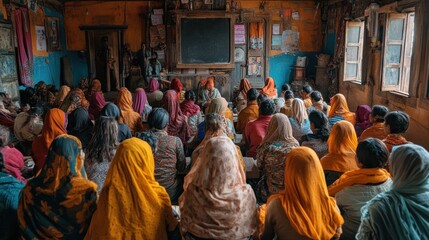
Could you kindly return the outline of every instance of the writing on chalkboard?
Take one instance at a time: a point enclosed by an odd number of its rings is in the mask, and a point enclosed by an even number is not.
[[[180,23],[181,27],[180,35],[181,39],[181,64],[215,64],[230,63],[232,62],[231,49],[231,27],[230,18],[182,18]]]

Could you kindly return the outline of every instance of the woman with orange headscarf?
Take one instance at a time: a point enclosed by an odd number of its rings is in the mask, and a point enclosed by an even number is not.
[[[262,89],[260,93],[265,95],[271,99],[274,99],[278,97],[277,94],[277,90],[273,78],[269,77],[265,80],[265,85]]]
[[[171,90],[175,90],[176,91],[178,96],[179,102],[183,102],[184,98],[183,96],[182,98],[183,93],[182,95],[183,90],[183,86],[179,78],[173,78],[171,81],[170,88]]]
[[[50,146],[53,140],[59,135],[66,134],[65,119],[65,113],[61,110],[57,108],[53,108],[47,112],[41,134],[33,141],[32,146],[33,158],[35,162],[34,173],[36,173],[42,168]]]
[[[94,214],[85,239],[89,240],[94,239],[135,239],[158,240],[167,240],[171,233],[175,233],[174,239],[180,239],[180,234],[178,230],[178,223],[174,216],[169,196],[164,188],[154,178],[155,161],[149,144],[144,141],[137,138],[132,138],[123,141],[119,146],[111,163],[98,203],[97,209]]]
[[[329,197],[325,181],[321,164],[315,152],[309,148],[305,147],[298,147],[291,150],[286,158],[284,183],[285,187],[284,191],[271,197],[268,201],[263,232],[261,238],[262,240],[269,239],[274,239],[276,234],[278,239],[338,239],[341,233],[341,226],[344,221],[336,205],[334,198]]]
[[[335,95],[330,99],[330,101],[331,107],[328,113],[328,115],[330,126],[332,126],[337,122],[343,120],[349,121],[351,124],[355,125],[356,121],[355,113],[351,112],[350,111],[348,107],[347,101],[344,95],[339,93]]]
[[[65,85],[61,86],[59,91],[57,95],[54,103],[54,107],[59,107],[66,97],[70,92],[71,90],[69,86]]]
[[[345,172],[353,170],[358,169],[358,167],[355,159],[356,155],[356,149],[358,144],[357,137],[354,127],[349,121],[341,120],[334,125],[332,129],[329,137],[327,142],[328,146],[328,154],[321,159],[321,163],[323,167],[325,173],[326,183],[328,187],[341,176]]]
[[[118,91],[117,105],[120,110],[121,114],[121,122],[125,123],[130,129],[131,133],[134,137],[134,133],[143,130],[143,127],[141,117],[139,113],[135,112],[132,106],[132,94],[127,88],[123,87]]]
[[[242,112],[240,111],[247,107],[247,92],[251,87],[251,85],[248,79],[246,78],[242,78],[244,79],[241,79],[239,87],[234,94],[235,95],[233,99],[234,99],[234,105],[237,110],[237,113]]]
[[[222,96],[221,95],[217,88],[215,88],[214,78],[213,76],[209,76],[206,81],[202,81],[202,82],[204,85],[204,89],[201,90],[199,98],[199,102],[203,107],[207,107],[213,99],[219,98]]]

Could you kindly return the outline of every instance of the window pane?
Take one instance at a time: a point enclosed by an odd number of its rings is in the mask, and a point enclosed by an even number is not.
[[[357,74],[358,64],[346,64],[346,77],[348,78],[353,77],[357,77]]]
[[[404,25],[404,19],[392,19],[389,21],[388,34],[388,41],[402,40],[403,31]]]
[[[358,59],[358,57],[359,47],[347,47],[347,51],[346,60],[349,61],[357,61]]]
[[[356,26],[352,26],[354,27],[349,27],[348,30],[348,34],[347,39],[348,37],[348,43],[358,43],[359,41],[360,27]]]
[[[388,45],[386,48],[386,60],[387,64],[398,64],[400,63],[401,55],[401,45]]]
[[[398,85],[399,83],[399,68],[387,68],[386,66],[385,70],[384,83],[386,85]]]

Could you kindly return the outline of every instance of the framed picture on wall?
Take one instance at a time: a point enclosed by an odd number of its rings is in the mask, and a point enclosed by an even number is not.
[[[59,18],[57,17],[46,17],[46,31],[48,50],[51,51],[57,51],[61,50],[60,40],[59,23]]]

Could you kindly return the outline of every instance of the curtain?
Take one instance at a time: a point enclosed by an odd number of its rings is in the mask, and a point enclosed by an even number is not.
[[[14,26],[16,34],[18,47],[18,58],[20,78],[20,83],[27,86],[33,86],[33,61],[32,42],[28,9],[24,8],[19,8],[14,10],[12,14],[12,18],[14,18]]]
[[[263,27],[263,23],[261,22],[251,22],[249,25],[250,46],[251,49],[263,49],[263,40],[264,36]]]

